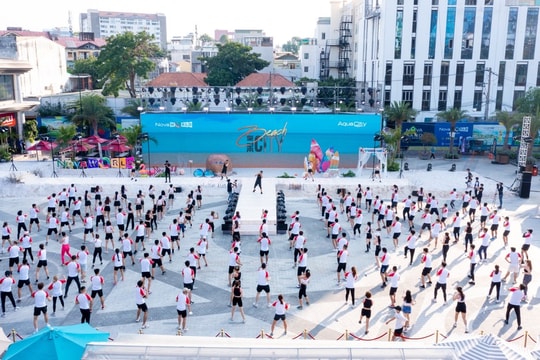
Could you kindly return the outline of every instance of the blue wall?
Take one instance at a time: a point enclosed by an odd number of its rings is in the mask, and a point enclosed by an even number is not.
[[[266,154],[282,155],[293,154],[308,155],[310,148],[311,140],[315,139],[319,144],[323,152],[331,146],[342,154],[352,154],[357,155],[360,147],[373,147],[373,135],[380,131],[381,119],[379,114],[293,114],[267,113],[261,114],[231,113],[141,113],[142,128],[158,141],[157,145],[150,141],[151,153],[187,153]]]

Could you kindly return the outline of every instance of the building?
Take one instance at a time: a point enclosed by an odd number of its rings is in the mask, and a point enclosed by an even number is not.
[[[531,87],[540,86],[540,66],[537,58],[539,7],[535,1],[449,0],[444,1],[436,0],[427,1],[409,0],[384,1],[376,0],[351,0],[346,2],[331,1],[330,36],[327,31],[325,41],[318,35],[317,40],[324,50],[320,58],[320,77],[354,77],[357,81],[361,101],[368,108],[377,109],[394,101],[407,101],[414,108],[421,111],[416,121],[433,121],[436,113],[454,107],[466,110],[475,120],[488,120],[497,110],[514,110],[516,101]]]
[[[98,57],[101,50],[106,44],[105,39],[95,38],[93,33],[80,33],[75,37],[57,37],[53,36],[53,40],[64,47],[66,51],[67,68],[73,68],[75,61],[92,57]]]
[[[193,33],[191,33],[185,36],[174,36],[168,45],[168,54],[169,52],[171,62],[176,63],[191,63],[191,55],[195,45],[195,37]],[[189,70],[179,70],[182,71],[191,71]]]
[[[260,58],[270,63],[270,65],[259,71],[261,72],[271,72],[273,68],[273,61],[274,57],[273,50],[273,38],[265,35],[265,34],[262,30],[242,29],[235,29],[232,41],[238,42],[243,45],[252,47],[252,53],[260,54]]]
[[[123,12],[114,12],[94,10],[88,10],[87,13],[80,13],[80,32],[90,32],[94,33],[96,38],[106,38],[110,36],[126,32],[131,32],[136,33],[144,31],[154,36],[156,41],[163,51],[167,49],[167,41],[166,18],[165,14],[150,14]]]
[[[302,40],[299,50],[299,56],[301,71],[300,78],[318,79],[320,74],[319,73],[320,66],[319,55],[322,49],[318,44],[318,38],[316,37],[314,38],[307,38]]]
[[[273,60],[273,73],[281,75],[286,78],[292,82],[299,80],[302,76],[301,62],[298,55],[292,53],[286,52],[284,53],[276,53]]]

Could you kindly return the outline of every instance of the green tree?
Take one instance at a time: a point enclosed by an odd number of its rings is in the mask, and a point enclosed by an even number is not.
[[[200,36],[199,39],[200,42],[203,47],[207,44],[212,43],[214,40],[211,36],[205,33]]]
[[[75,75],[86,74],[90,75],[92,83],[92,87],[95,89],[101,89],[101,84],[99,80],[99,75],[98,71],[99,69],[99,65],[98,58],[92,56],[86,59],[80,59],[75,61],[73,67],[68,69],[68,73]]]
[[[456,108],[452,108],[445,111],[440,112],[436,114],[437,117],[444,120],[450,124],[450,139],[449,154],[450,158],[454,158],[454,154],[453,150],[454,146],[454,140],[456,123],[462,119],[467,118],[467,111]]]
[[[250,74],[262,69],[270,64],[268,62],[260,58],[260,54],[252,53],[252,48],[236,42],[230,42],[223,44],[216,44],[218,51],[217,55],[210,57],[201,57],[200,60],[206,63],[208,76],[205,80],[210,86],[230,86],[236,84]]]
[[[76,126],[83,127],[85,126],[92,130],[92,134],[98,135],[98,128],[101,127],[109,129],[115,129],[116,123],[114,113],[112,109],[108,106],[104,97],[98,94],[93,93],[84,96],[69,105],[73,115],[71,120]]]
[[[517,99],[515,105],[518,112],[526,115],[527,116],[535,116],[540,109],[540,88],[536,87],[537,88],[530,88],[525,94],[522,98]]]
[[[38,131],[37,122],[36,120],[26,120],[26,121],[23,126],[23,131],[24,139],[30,142],[34,142],[38,135]]]
[[[69,115],[69,110],[60,102],[59,102],[55,104],[49,102],[45,102],[44,104],[39,105],[37,111],[40,117],[47,117],[64,116]]]
[[[509,142],[509,138],[510,132],[520,121],[518,114],[512,112],[504,111],[500,111],[496,113],[496,118],[500,125],[505,126],[505,136],[503,142],[503,146],[506,148],[510,148]]]
[[[121,113],[127,114],[133,117],[138,118],[140,117],[141,107],[144,111],[144,107],[140,99],[136,98],[137,99],[133,99],[129,100],[128,105],[127,105],[121,109]]]
[[[60,148],[66,147],[73,138],[76,135],[77,131],[76,127],[73,125],[69,125],[67,126],[62,126],[57,129],[56,141]]]
[[[100,53],[98,60],[99,64],[98,71],[100,80],[103,84],[103,95],[113,95],[117,97],[120,90],[127,89],[132,98],[136,98],[135,83],[136,77],[145,78],[149,72],[155,68],[155,63],[151,60],[153,59],[165,56],[159,47],[154,41],[154,36],[144,32],[140,32],[136,34],[129,32],[124,32],[107,38],[107,43]]]
[[[414,119],[417,113],[418,112],[410,107],[409,103],[401,101],[401,102],[394,101],[392,104],[384,109],[384,116],[386,116],[388,121],[394,123],[394,129],[393,131],[399,135],[399,138],[401,138],[402,129],[402,125],[404,121]],[[396,154],[400,154],[400,141],[397,141],[396,146]]]
[[[295,36],[290,39],[292,40],[288,40],[287,43],[282,46],[282,50],[286,52],[290,52],[294,54],[298,55],[301,40],[300,37]]]
[[[219,43],[224,44],[228,42],[229,42],[229,40],[228,35],[224,34],[220,37],[219,42]]]

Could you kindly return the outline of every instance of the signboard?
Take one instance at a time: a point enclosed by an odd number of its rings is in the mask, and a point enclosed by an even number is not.
[[[3,127],[15,127],[16,125],[16,114],[14,113],[0,113],[0,126]]]
[[[63,160],[59,159],[56,160],[56,165],[58,168],[69,169],[81,169],[104,168],[111,168],[130,169],[134,168],[135,161],[134,157],[116,158],[102,157],[104,158],[87,158],[80,160],[75,160],[67,159]]]

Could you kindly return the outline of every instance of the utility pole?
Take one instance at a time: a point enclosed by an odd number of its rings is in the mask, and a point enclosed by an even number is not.
[[[488,72],[488,78],[486,96],[485,116],[485,120],[487,123],[489,115],[490,96],[491,80],[492,70],[490,67],[485,70]]]

